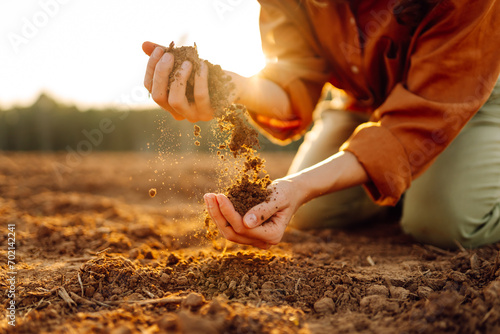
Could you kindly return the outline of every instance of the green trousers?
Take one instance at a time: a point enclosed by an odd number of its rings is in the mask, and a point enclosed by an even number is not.
[[[404,231],[412,236],[418,241],[446,248],[456,248],[458,242],[465,247],[476,247],[500,241],[500,80],[486,103],[461,131],[457,137],[436,160],[427,171],[414,181],[403,197],[401,224]],[[388,208],[376,205],[369,198],[363,188],[359,186],[340,191],[314,199],[301,207],[292,219],[291,226],[300,229],[307,229],[337,227],[348,227],[382,217],[387,213]],[[291,174],[313,165],[336,153],[340,147],[358,125],[366,121],[366,116],[333,108],[323,109],[325,104],[319,103],[314,125],[306,135],[289,170]]]

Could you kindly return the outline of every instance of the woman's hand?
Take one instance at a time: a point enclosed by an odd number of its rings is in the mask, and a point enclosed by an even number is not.
[[[291,180],[285,179],[280,179],[273,182],[269,187],[272,192],[269,197],[269,201],[262,203],[252,208],[242,217],[235,210],[230,200],[222,194],[206,194],[204,197],[208,212],[223,236],[227,239],[234,242],[242,244],[252,245],[259,248],[266,249],[280,242],[287,226],[295,212],[302,203],[302,199],[300,197],[301,191],[295,187],[295,183]]]
[[[171,84],[170,89],[168,89],[169,77],[174,65],[174,57],[171,53],[165,52],[166,48],[150,42],[145,42],[142,47],[144,52],[150,56],[147,66],[144,81],[145,88],[150,92],[153,99],[160,107],[170,112],[176,120],[181,120],[186,119],[191,122],[203,121],[207,121],[213,118],[213,109],[211,109],[208,86],[208,65],[201,60],[199,72],[194,75],[194,102],[189,102],[186,97],[186,91],[187,81],[191,74],[193,66],[190,61],[184,61],[180,67],[176,72],[175,79]]]
[[[370,180],[366,172],[355,156],[349,152],[340,152],[323,161],[302,171],[274,181],[268,188],[272,191],[268,201],[251,208],[243,217],[237,213],[229,199],[221,194],[206,194],[204,197],[208,212],[225,238],[233,242],[250,245],[265,249],[280,242],[286,228],[294,214],[300,206],[310,200],[319,196],[369,182]]]

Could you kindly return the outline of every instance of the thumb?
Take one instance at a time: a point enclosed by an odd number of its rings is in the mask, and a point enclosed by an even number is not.
[[[156,47],[159,46],[164,48],[166,48],[162,46],[148,41],[147,41],[143,43],[142,46],[143,51],[149,56],[150,56]]]
[[[279,207],[273,205],[269,203],[264,202],[252,208],[244,215],[243,220],[244,225],[248,228],[254,228],[260,225],[275,214]]]

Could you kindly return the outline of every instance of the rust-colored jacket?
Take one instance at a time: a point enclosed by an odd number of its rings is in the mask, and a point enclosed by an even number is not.
[[[296,120],[273,120],[251,113],[254,120],[273,137],[285,141],[302,135],[312,122],[312,113],[325,83],[329,82],[349,95],[346,110],[364,111],[371,114],[369,122],[360,125],[340,149],[354,153],[372,181],[364,186],[376,202],[383,205],[394,205],[416,177],[421,174],[455,137],[467,122],[487,100],[500,73],[500,0],[443,0],[431,10],[417,27],[412,29],[397,22],[391,12],[396,0],[362,0],[354,15],[348,3],[330,2],[326,8],[320,8],[305,0],[260,0],[261,6],[260,20],[263,49],[269,61],[261,75],[277,83],[289,94]]]

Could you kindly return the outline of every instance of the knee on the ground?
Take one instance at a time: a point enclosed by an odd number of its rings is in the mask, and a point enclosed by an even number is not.
[[[404,231],[418,241],[424,243],[447,249],[453,249],[457,248],[459,244],[467,248],[474,248],[500,240],[500,235],[498,227],[495,232],[494,225],[500,224],[498,217],[500,210],[498,206],[483,217],[472,217],[469,213],[459,209],[444,208],[440,212],[430,216],[423,214],[418,216],[414,215],[410,217],[404,215],[401,221],[401,225]]]

